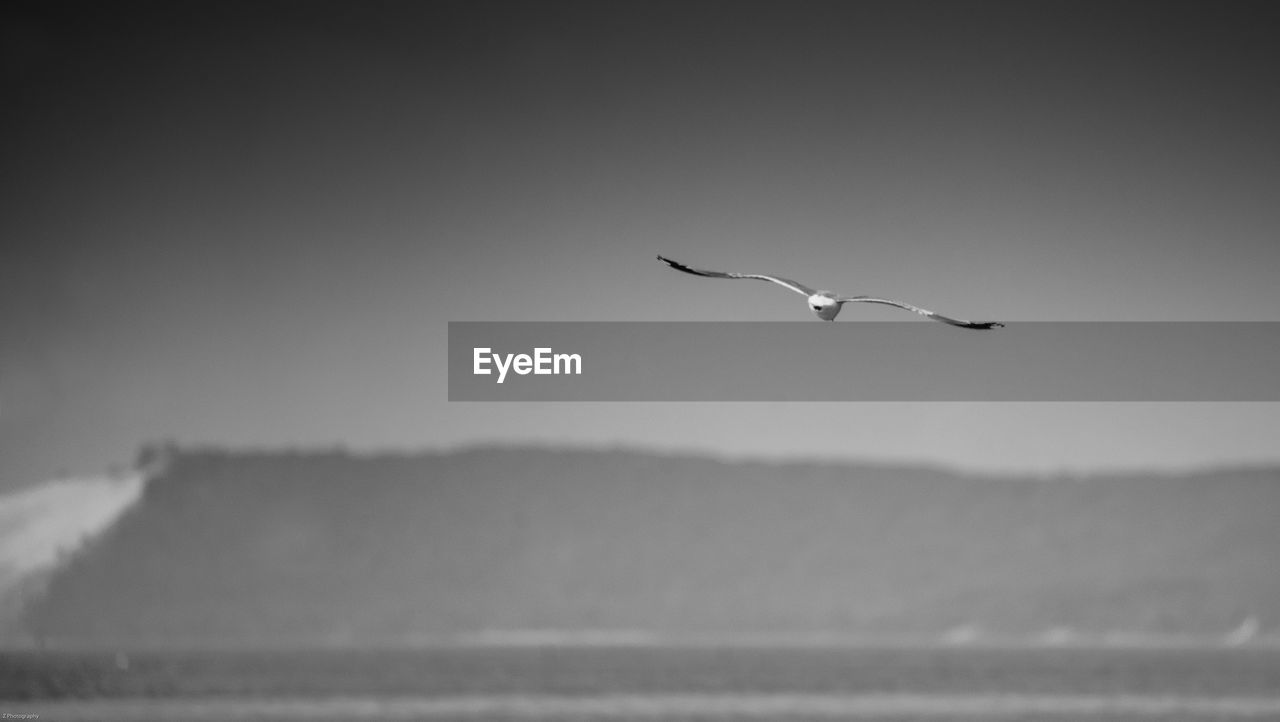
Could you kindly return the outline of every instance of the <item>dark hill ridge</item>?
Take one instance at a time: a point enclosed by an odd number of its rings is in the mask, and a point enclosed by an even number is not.
[[[356,456],[339,453],[242,453],[180,450],[134,508],[51,579],[44,598],[28,608],[26,627],[49,640],[93,644],[380,644],[449,637],[486,630],[645,630],[660,633],[751,634],[934,635],[963,623],[1006,634],[1030,634],[1052,627],[1173,634],[1223,634],[1251,615],[1270,628],[1280,621],[1280,473],[1274,470],[1047,481],[975,478],[922,468],[802,464],[724,463],[705,458],[624,452],[487,449],[445,454]]]

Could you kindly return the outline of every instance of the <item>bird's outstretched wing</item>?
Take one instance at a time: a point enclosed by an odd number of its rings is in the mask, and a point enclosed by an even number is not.
[[[752,279],[768,281],[782,286],[807,297],[815,294],[816,290],[789,279],[771,275],[712,271],[692,268],[662,256],[658,254],[657,258],[676,270],[703,277],[731,279]]]
[[[836,299],[839,303],[852,302],[872,303],[892,306],[914,312],[928,318],[955,326],[977,329],[988,329],[1005,326],[999,322],[976,322],[952,318],[903,302],[867,296],[854,296],[852,297],[840,297]]]

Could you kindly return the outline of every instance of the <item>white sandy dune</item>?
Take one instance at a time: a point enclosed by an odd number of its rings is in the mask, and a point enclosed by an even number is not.
[[[143,473],[131,471],[113,476],[80,477],[52,480],[31,488],[0,496],[0,589],[24,576],[56,564],[60,554],[73,552],[86,539],[105,529],[139,498],[146,482]]]

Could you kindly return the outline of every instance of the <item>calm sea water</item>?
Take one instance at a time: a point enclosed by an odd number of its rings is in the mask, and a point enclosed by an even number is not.
[[[0,652],[0,716],[39,715],[39,720],[268,720],[272,719],[473,720],[575,719],[606,720],[831,720],[999,720],[1140,719],[1191,720],[1280,719],[1280,650],[1272,648],[1200,649],[1091,649],[635,647],[479,648],[370,651],[136,653]]]

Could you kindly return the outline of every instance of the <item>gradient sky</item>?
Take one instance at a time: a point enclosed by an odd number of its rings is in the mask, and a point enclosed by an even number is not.
[[[714,453],[889,458],[1008,470],[1280,462],[1280,408],[1272,404],[688,404],[448,404],[444,385],[448,320],[815,320],[775,287],[694,280],[660,266],[655,252],[707,268],[780,273],[819,287],[898,297],[962,317],[1025,321],[1280,321],[1280,7],[1272,3],[361,2],[75,3],[9,3],[0,12],[4,89],[0,224],[0,489],[131,460],[140,442],[166,437],[194,443],[420,448],[525,440],[706,450]],[[902,319],[899,311],[871,307],[846,310],[848,319]]]

